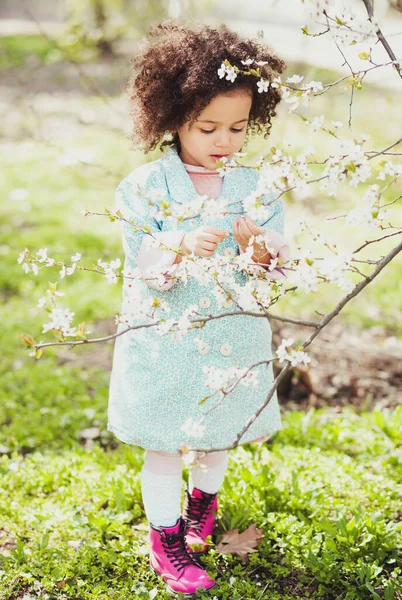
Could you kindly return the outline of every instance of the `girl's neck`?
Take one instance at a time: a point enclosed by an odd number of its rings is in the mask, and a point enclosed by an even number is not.
[[[201,196],[205,195],[211,198],[215,199],[219,197],[221,193],[223,184],[223,180],[218,171],[208,169],[202,166],[198,166],[187,164],[183,162],[183,165],[192,181],[197,193]]]

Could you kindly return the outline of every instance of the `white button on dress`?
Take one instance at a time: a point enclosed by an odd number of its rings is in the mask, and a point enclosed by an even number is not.
[[[229,256],[231,258],[232,258],[236,255],[235,250],[231,247],[229,247],[224,250],[224,255]]]
[[[205,355],[209,353],[210,349],[210,346],[206,343],[207,342],[202,341],[198,342],[198,351],[201,355]]]
[[[220,348],[221,355],[228,356],[232,353],[232,347],[228,344],[222,344]]]
[[[211,305],[211,299],[207,297],[201,297],[199,300],[199,306],[202,308],[209,308]]]

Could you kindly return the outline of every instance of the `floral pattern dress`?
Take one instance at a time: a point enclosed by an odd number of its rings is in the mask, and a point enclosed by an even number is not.
[[[154,326],[135,329],[116,337],[109,393],[108,427],[121,441],[151,450],[179,452],[185,448],[213,450],[232,445],[245,424],[252,418],[267,396],[273,382],[272,363],[264,363],[272,357],[271,342],[272,334],[268,319],[243,315],[236,315],[209,321],[201,328],[191,329],[181,338],[158,334]],[[205,221],[197,217],[180,222],[155,217],[155,207],[149,199],[155,191],[162,191],[172,206],[194,200],[198,193],[175,148],[171,147],[161,158],[136,169],[119,184],[116,194],[116,206],[125,218],[148,230],[161,243],[171,248],[179,246],[185,233],[203,225],[210,225],[227,230],[232,234],[219,245],[217,252],[230,259],[239,254],[239,248],[232,232],[232,222],[243,210],[243,200],[257,188],[259,174],[251,168],[237,167],[225,175],[221,192],[216,202],[228,202],[229,214]],[[151,242],[152,237],[122,221],[122,238],[125,255],[125,274],[140,271],[144,278],[135,282],[135,298],[144,311],[157,303],[167,303],[168,309],[165,318],[178,320],[191,305],[201,315],[217,315],[239,310],[229,297],[218,301],[220,292],[213,277],[209,276],[200,281],[193,277],[183,280],[168,277],[180,272],[182,263],[174,264],[175,251],[156,248]],[[275,391],[270,401],[240,439],[239,444],[266,438],[283,427]],[[241,382],[222,400],[206,386],[207,376],[212,377],[233,366],[244,369],[263,362],[252,370],[256,378],[252,385],[245,385]],[[272,233],[272,244],[286,254],[288,247],[283,235],[284,209],[281,199],[269,204],[269,217],[255,222]],[[133,299],[132,280],[124,278],[122,314]],[[245,285],[249,278],[245,271],[235,271],[234,276],[237,283]],[[149,321],[139,315],[128,323],[133,326]],[[187,427],[188,422],[202,422],[202,428]],[[127,324],[120,323],[117,327],[118,334],[127,329]],[[270,272],[272,278],[280,278],[281,274]],[[150,266],[157,265],[158,277]]]

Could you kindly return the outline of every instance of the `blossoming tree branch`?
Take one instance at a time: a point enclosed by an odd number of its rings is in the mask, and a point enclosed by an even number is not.
[[[393,189],[402,173],[402,166],[397,160],[402,137],[391,140],[383,148],[370,148],[369,136],[363,134],[349,138],[342,134],[343,121],[326,122],[324,114],[308,119],[302,112],[314,99],[341,85],[350,94],[349,127],[352,120],[353,96],[374,69],[387,69],[390,77],[402,78],[400,62],[376,21],[371,0],[361,0],[367,12],[365,17],[333,7],[326,0],[315,0],[309,4],[309,23],[301,29],[305,36],[331,35],[350,72],[333,82],[305,81],[301,75],[293,74],[283,81],[280,76],[269,78],[262,74],[263,63],[246,56],[241,67],[224,60],[217,70],[217,77],[233,82],[240,74],[255,78],[259,93],[264,94],[272,87],[280,89],[290,114],[305,121],[309,141],[319,131],[324,131],[333,142],[329,157],[318,156],[313,145],[306,146],[301,154],[295,156],[291,142],[273,148],[253,165],[260,175],[257,189],[243,201],[243,211],[230,213],[227,200],[199,196],[193,201],[177,205],[167,201],[162,191],[156,190],[145,199],[154,206],[154,218],[172,221],[178,229],[182,222],[198,217],[206,222],[232,213],[234,219],[244,211],[254,225],[254,232],[238,257],[219,252],[207,258],[184,252],[182,248],[163,245],[162,249],[177,253],[181,267],[173,272],[156,265],[145,274],[138,268],[131,272],[123,268],[119,259],[109,262],[98,259],[97,264],[84,266],[80,252],[75,253],[68,264],[49,256],[47,247],[34,253],[26,248],[17,259],[25,272],[36,274],[45,268],[58,270],[59,280],[51,284],[37,305],[48,313],[48,321],[43,325],[42,334],[52,333],[55,340],[38,342],[29,333],[20,336],[31,356],[39,359],[45,347],[65,345],[71,347],[108,342],[133,330],[152,328],[161,336],[171,336],[172,344],[178,343],[192,330],[206,327],[209,321],[247,315],[257,318],[272,319],[309,329],[310,333],[302,342],[284,338],[274,352],[267,346],[267,361],[245,367],[231,366],[227,370],[204,366],[206,396],[197,400],[201,405],[209,401],[202,418],[197,421],[189,420],[181,426],[184,433],[195,437],[202,432],[204,418],[224,402],[230,402],[230,394],[238,386],[255,386],[258,382],[256,367],[276,361],[283,365],[267,396],[230,445],[213,451],[235,448],[247,430],[268,404],[279,384],[291,367],[311,362],[306,349],[347,304],[365,289],[402,250],[402,227],[394,225],[388,220],[388,208],[400,200],[401,194],[387,202],[383,195]],[[256,220],[270,218],[270,204],[293,190],[302,191],[313,185],[333,198],[338,196],[340,186],[345,184],[362,191],[359,202],[349,212],[332,217],[351,230],[364,226],[372,231],[371,237],[350,251],[343,249],[327,235],[301,221],[294,233],[296,242],[292,257],[284,256],[271,246],[271,233],[255,225]],[[108,284],[116,284],[123,279],[128,280],[130,293],[124,303],[124,311],[115,315],[115,322],[121,328],[114,334],[97,338],[90,338],[85,323],[73,324],[75,314],[69,308],[59,305],[59,298],[65,294],[57,289],[59,281],[72,276],[79,271],[92,271],[107,279]],[[200,283],[214,281],[216,306],[231,309],[221,314],[200,314],[198,305],[188,306],[179,319],[169,318],[169,295],[161,291],[145,302],[138,281],[162,285],[173,278],[176,284],[185,285],[192,277]],[[284,295],[299,293],[309,295],[324,284],[340,288],[345,294],[326,315],[315,311],[321,318],[306,320],[277,315],[272,310]],[[150,237],[150,247],[162,247],[149,228],[127,217],[119,210],[97,213],[84,209],[83,215],[103,216]],[[370,66],[355,72],[344,54],[358,43],[367,44],[367,51],[357,55]],[[220,160],[218,167],[222,176],[239,166],[245,155],[239,153],[234,160]],[[394,247],[385,255],[374,254],[379,242],[388,238],[395,239]],[[372,55],[377,42],[382,45],[386,58],[380,62]],[[297,243],[297,238],[303,232],[311,237],[310,247]],[[242,285],[235,280],[235,273],[247,273],[246,283]],[[270,277],[275,269],[286,275],[282,280]],[[368,249],[374,253],[370,258],[362,258],[362,251]],[[269,252],[269,262],[259,262],[258,257]],[[361,264],[369,265],[370,273],[363,274]],[[184,443],[181,452],[193,450]],[[143,192],[139,187],[136,191],[140,196]]]

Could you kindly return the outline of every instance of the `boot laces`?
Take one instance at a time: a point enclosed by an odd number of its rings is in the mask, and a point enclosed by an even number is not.
[[[186,519],[189,527],[198,531],[204,526],[208,510],[214,499],[215,495],[203,495],[199,498],[192,496],[188,492],[188,500],[186,512]]]
[[[172,563],[179,571],[183,570],[186,566],[191,566],[195,565],[199,567],[199,565],[195,558],[189,553],[185,538],[186,527],[182,522],[179,532],[170,534],[164,533],[161,539],[162,543],[167,555],[170,559]]]

